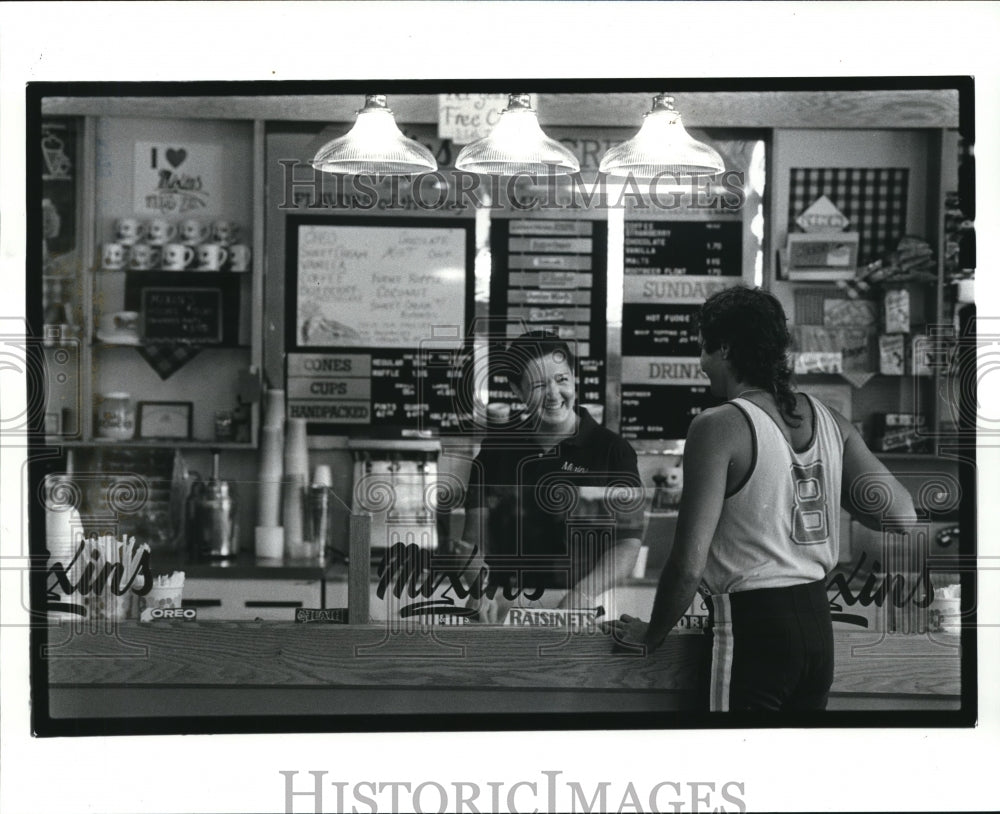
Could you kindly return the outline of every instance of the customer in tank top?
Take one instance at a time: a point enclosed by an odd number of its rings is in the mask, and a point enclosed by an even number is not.
[[[912,498],[866,446],[853,424],[817,400],[792,390],[788,354],[790,341],[786,317],[778,300],[762,290],[738,286],[718,292],[707,300],[699,313],[701,364],[714,394],[727,402],[703,412],[692,421],[685,444],[683,491],[673,549],[661,575],[649,623],[624,614],[615,625],[620,642],[656,648],[701,591],[709,602],[713,640],[710,705],[712,711],[761,710],[782,711],[824,709],[834,673],[832,628],[825,586],[827,574],[838,561],[840,507],[870,529],[915,521]],[[866,485],[877,484],[891,496],[888,508],[862,503]]]

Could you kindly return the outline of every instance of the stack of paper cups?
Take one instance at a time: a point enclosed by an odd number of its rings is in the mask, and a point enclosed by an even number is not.
[[[263,421],[262,426],[266,428],[282,427],[284,422],[284,404],[285,394],[283,389],[268,389],[265,394],[264,404]]]
[[[255,555],[261,559],[282,559],[284,551],[283,528],[279,527],[255,527]]]
[[[304,479],[308,479],[308,455],[306,425],[305,419],[293,418],[287,420],[287,431],[284,452],[284,467],[286,476],[297,476],[301,475]]]
[[[288,419],[284,455],[284,483],[282,515],[286,553],[292,557],[299,556],[303,541],[303,493],[308,481],[308,454],[305,419]]]
[[[261,431],[261,444],[259,476],[258,527],[275,527],[280,525],[281,489],[283,474],[284,430],[283,426],[284,390],[267,390],[265,397],[264,418]]]

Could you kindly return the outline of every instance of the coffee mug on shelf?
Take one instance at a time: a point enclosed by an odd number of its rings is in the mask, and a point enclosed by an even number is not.
[[[193,247],[180,243],[171,243],[164,246],[162,257],[162,266],[164,270],[177,271],[183,271],[193,262],[195,255],[195,251]]]
[[[174,224],[166,220],[157,218],[149,221],[147,225],[146,235],[147,242],[153,245],[161,246],[174,240],[177,234],[177,229]]]
[[[98,328],[98,338],[102,341],[113,343],[137,343],[139,339],[139,325],[140,313],[133,311],[118,311],[104,314],[100,317]]]
[[[207,240],[210,233],[210,229],[209,225],[197,219],[190,218],[181,222],[179,226],[179,232],[180,240],[185,244],[191,246],[201,243]]]
[[[115,230],[118,241],[127,245],[131,245],[142,239],[145,235],[146,227],[144,223],[138,219],[133,217],[124,217],[115,220]]]
[[[250,269],[251,253],[251,249],[246,244],[233,244],[229,249],[229,270],[236,272],[244,272]]]
[[[97,400],[95,419],[97,437],[121,440],[132,439],[135,429],[135,412],[129,393],[121,392],[111,392],[98,395]]]
[[[239,229],[238,224],[230,220],[221,219],[215,221],[212,225],[212,240],[227,247],[235,239]]]
[[[122,243],[118,242],[103,243],[102,252],[102,268],[106,270],[120,270],[126,267],[129,256],[129,248]]]
[[[221,270],[227,259],[229,254],[226,248],[219,244],[211,243],[205,243],[196,247],[197,269],[204,271],[216,271]]]
[[[161,257],[161,251],[160,247],[144,243],[138,243],[130,249],[129,268],[135,270],[150,270],[158,267]]]

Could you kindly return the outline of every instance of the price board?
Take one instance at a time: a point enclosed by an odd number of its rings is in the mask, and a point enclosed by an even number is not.
[[[126,276],[124,302],[127,309],[139,312],[141,337],[148,344],[237,345],[239,331],[240,275],[211,272],[193,272],[129,271]]]
[[[743,221],[736,219],[711,221],[669,220],[625,221],[623,266],[621,435],[632,440],[684,439],[691,420],[698,412],[719,401],[708,391],[708,380],[700,370],[697,313],[707,297],[742,280]]]
[[[606,399],[606,353],[607,223],[601,220],[505,219],[494,219],[491,228],[491,247],[493,262],[490,291],[490,314],[494,324],[503,325],[503,335],[491,337],[496,347],[528,330],[551,330],[568,343],[578,360],[578,401],[601,421]],[[510,389],[505,375],[491,368],[488,401],[515,404],[519,401]]]
[[[474,222],[464,218],[381,218],[289,216],[287,259],[294,285],[286,302],[286,380],[288,417],[307,419],[309,433],[395,437],[456,432],[464,418],[471,419],[471,399],[464,389],[472,380],[466,373],[468,340],[465,334],[472,310],[472,275],[474,252]]]

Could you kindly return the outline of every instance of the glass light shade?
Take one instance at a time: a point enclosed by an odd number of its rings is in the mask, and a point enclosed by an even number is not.
[[[436,171],[437,164],[431,152],[421,144],[404,136],[398,127],[384,95],[368,95],[363,109],[358,112],[355,124],[347,134],[329,141],[320,148],[310,163],[319,171],[356,175],[361,174],[408,175]]]
[[[490,175],[511,175],[523,172],[536,173],[571,174],[580,171],[579,163],[573,153],[558,142],[546,136],[539,124],[536,111],[531,108],[529,94],[510,94],[508,106],[489,135],[469,144],[460,153],[455,163],[456,169]]]
[[[648,179],[667,174],[675,175],[679,180],[718,174],[725,170],[724,161],[715,149],[694,139],[683,126],[680,114],[674,105],[673,97],[661,94],[654,97],[652,109],[644,115],[644,121],[638,133],[630,139],[608,150],[602,158],[599,170],[608,175],[622,177],[631,176],[637,179]]]

